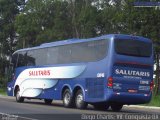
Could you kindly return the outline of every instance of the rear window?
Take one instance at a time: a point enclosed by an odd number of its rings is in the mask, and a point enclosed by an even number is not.
[[[152,53],[152,45],[151,43],[135,40],[124,40],[116,39],[115,42],[115,50],[117,54],[127,55],[130,56],[145,57],[150,57]]]

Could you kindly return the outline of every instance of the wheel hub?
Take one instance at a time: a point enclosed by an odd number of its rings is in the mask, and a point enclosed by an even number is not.
[[[77,105],[80,105],[82,103],[83,99],[83,95],[81,94],[80,93],[77,97]]]
[[[64,102],[67,104],[69,103],[70,99],[70,94],[68,93],[65,94]]]

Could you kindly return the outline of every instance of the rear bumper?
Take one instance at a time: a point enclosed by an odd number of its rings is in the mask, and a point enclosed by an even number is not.
[[[91,103],[101,102],[114,103],[119,103],[129,105],[134,104],[132,105],[138,104],[142,104],[149,103],[152,97],[152,92],[148,93],[149,94],[143,93],[136,93],[120,92],[115,92],[111,89],[107,89],[103,97],[99,98],[95,97],[93,98],[89,98],[86,93],[85,100],[86,102]]]
[[[149,103],[152,97],[152,92],[148,93],[150,94],[140,93],[133,93],[119,92],[113,92],[113,93],[109,99],[108,101],[111,102],[115,102],[125,104],[140,104]]]

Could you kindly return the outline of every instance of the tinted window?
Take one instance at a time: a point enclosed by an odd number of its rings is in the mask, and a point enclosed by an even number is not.
[[[18,60],[17,67],[27,66],[26,65],[26,61],[27,63],[26,58],[26,52],[19,52],[18,55]]]
[[[96,41],[86,42],[75,44],[72,45],[72,62],[83,62],[96,61],[104,58],[106,54],[108,46],[107,44],[107,40],[99,40],[101,41]]]
[[[58,64],[58,52],[59,48],[58,50],[59,47],[52,47],[47,49],[47,54],[46,52],[47,56],[47,64]]]
[[[103,59],[106,55],[106,54],[108,47],[107,40],[101,40],[97,41],[94,41],[78,43],[73,44],[69,45],[55,46],[57,47],[46,48],[48,49],[47,54],[47,64],[60,64],[71,63],[88,62],[95,61]]]
[[[58,49],[59,49],[58,54],[58,62],[59,64],[70,63],[72,62],[71,55],[72,51],[71,50],[72,46],[70,45],[66,45],[62,46],[59,46]]]
[[[11,63],[13,63],[13,68],[19,67],[26,66],[27,61],[26,58],[26,52],[21,52],[13,54]]]
[[[27,54],[27,66],[32,66],[36,65],[36,60],[35,51],[28,51]]]
[[[13,54],[11,62],[12,63],[14,68],[17,66],[18,58],[18,53],[14,53],[16,54]]]
[[[78,43],[68,45],[64,45],[60,46],[46,48],[38,49],[27,51],[27,55],[26,53],[24,54],[18,53],[20,54],[19,61],[19,67],[21,66],[28,65],[26,66],[43,65],[59,64],[72,63],[86,62],[97,61],[103,59],[106,55],[106,54],[108,47],[107,40],[97,40],[99,41],[94,41]]]
[[[45,65],[46,64],[47,54],[47,49],[38,49],[36,50],[32,50],[27,52],[27,66],[40,65]]]
[[[132,56],[145,57],[150,57],[152,53],[152,44],[150,43],[145,42],[141,41],[133,40],[115,40],[115,49],[116,53],[126,55]]]

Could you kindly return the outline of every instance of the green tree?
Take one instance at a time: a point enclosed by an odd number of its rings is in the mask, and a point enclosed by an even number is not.
[[[0,58],[1,62],[0,69],[0,73],[3,77],[5,71],[5,67],[7,66],[8,57],[12,54],[15,48],[15,45],[17,36],[14,25],[15,16],[19,13],[19,8],[17,7],[20,7],[22,1],[10,0],[0,0]]]
[[[19,35],[19,47],[22,47],[21,45],[23,44],[23,48],[26,47],[38,45],[42,43],[47,42],[64,39],[65,38],[69,38],[71,37],[70,32],[70,21],[68,20],[67,9],[68,3],[63,1],[47,0],[28,0],[24,9],[16,18],[16,20],[15,24],[17,32]]]
[[[71,0],[62,1],[60,0],[28,0],[22,12],[16,17],[16,21],[15,24],[17,32],[19,35],[18,44],[19,42],[19,47],[23,47],[33,46],[46,42],[54,41],[71,38],[80,38],[91,37],[96,35],[96,27],[97,16],[96,16],[98,13],[96,7],[91,5],[92,2],[89,0],[75,0],[77,1]]]
[[[97,21],[98,11],[96,7],[92,5],[92,0],[66,0],[68,3],[68,15],[70,16],[68,16],[71,22],[72,32],[71,30],[72,36],[72,37],[76,38],[80,38],[91,37],[95,36],[97,31],[97,23],[96,23]]]

